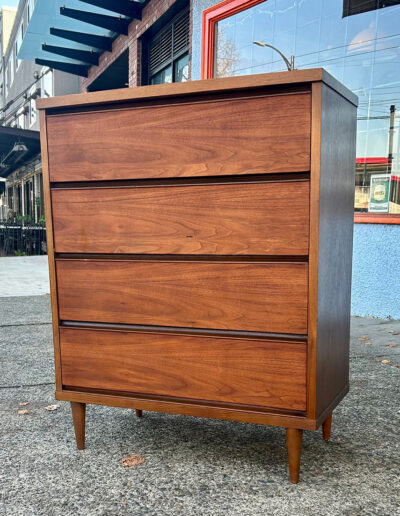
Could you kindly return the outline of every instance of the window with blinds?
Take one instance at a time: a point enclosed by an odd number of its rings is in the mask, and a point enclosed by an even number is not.
[[[148,60],[149,84],[157,84],[188,81],[189,59],[189,25],[190,21],[189,12],[186,8],[184,11],[180,13],[154,36],[150,40],[148,44]]]
[[[400,4],[400,0],[343,0],[343,17],[349,16],[387,7],[395,5]]]

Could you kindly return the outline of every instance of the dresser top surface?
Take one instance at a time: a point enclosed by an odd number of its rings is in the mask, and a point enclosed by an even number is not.
[[[57,108],[64,108],[84,106],[92,106],[98,104],[117,104],[121,102],[140,100],[203,94],[211,94],[226,91],[234,92],[246,89],[280,86],[292,86],[317,82],[322,82],[330,86],[353,104],[357,106],[358,100],[357,96],[322,68],[311,69],[233,77],[205,80],[191,81],[178,83],[136,87],[77,94],[40,99],[36,102],[38,109],[43,110]]]

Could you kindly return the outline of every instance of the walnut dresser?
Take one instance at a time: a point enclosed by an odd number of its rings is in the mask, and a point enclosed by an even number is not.
[[[332,411],[348,391],[348,358],[357,98],[322,69],[315,69],[72,95],[39,100],[56,370],[56,399],[70,401],[78,448],[84,448],[86,404],[100,404],[135,409],[138,417],[146,410],[286,427],[290,480],[297,483],[303,430],[315,430],[322,425],[324,439],[329,439]]]

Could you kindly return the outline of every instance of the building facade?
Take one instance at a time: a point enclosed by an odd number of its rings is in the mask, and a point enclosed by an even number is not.
[[[0,10],[0,56],[1,60],[0,67],[0,77],[3,78],[3,60],[4,54],[7,49],[17,11],[18,9],[4,6]],[[2,80],[0,80],[0,108],[4,107],[3,106],[4,98],[4,90],[3,92],[4,85]]]
[[[35,8],[35,0],[21,0],[14,13],[12,24],[8,23],[4,30],[9,35],[3,50],[0,83],[1,100],[0,105],[0,147],[1,161],[0,176],[7,181],[0,202],[0,219],[5,220],[10,217],[37,222],[44,219],[44,213],[39,134],[39,122],[36,110],[36,98],[79,92],[79,80],[76,76],[28,61],[19,59],[18,55]],[[8,20],[11,18],[7,8],[3,8],[2,19],[7,15]]]
[[[38,0],[40,18],[33,17],[21,55],[27,59],[79,75],[81,92],[170,82],[279,71],[286,69],[286,64],[277,51],[294,60],[295,68],[323,67],[359,96],[357,156],[355,166],[355,215],[354,238],[353,309],[354,314],[400,318],[400,159],[399,121],[400,113],[400,0],[228,0],[218,3],[213,0],[149,0],[141,3],[128,0],[55,0],[50,13],[47,0]]]

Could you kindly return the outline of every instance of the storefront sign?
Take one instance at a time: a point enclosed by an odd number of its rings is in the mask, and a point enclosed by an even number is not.
[[[378,175],[371,175],[370,186],[370,194],[369,201],[368,212],[379,213],[389,213],[389,201],[391,174],[380,174]]]

